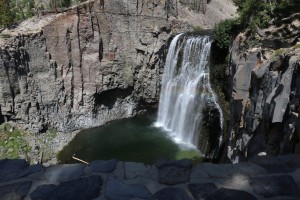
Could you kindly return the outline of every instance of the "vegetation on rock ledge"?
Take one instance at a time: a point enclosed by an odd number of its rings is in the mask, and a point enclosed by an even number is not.
[[[28,154],[31,150],[31,148],[27,141],[24,138],[25,133],[17,129],[16,129],[8,123],[3,123],[5,124],[0,125],[0,159],[9,158],[11,159],[18,158],[28,159]]]

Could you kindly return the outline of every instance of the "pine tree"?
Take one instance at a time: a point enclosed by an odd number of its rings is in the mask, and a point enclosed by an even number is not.
[[[0,0],[0,25],[6,27],[12,24],[13,23],[13,19],[12,14],[10,8],[9,0]]]

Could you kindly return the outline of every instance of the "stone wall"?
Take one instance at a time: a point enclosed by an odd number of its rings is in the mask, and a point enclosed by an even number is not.
[[[141,163],[125,162],[114,160],[104,161],[98,160],[88,164],[79,164],[59,165],[47,167],[40,165],[29,165],[23,160],[0,160],[0,199],[53,200],[59,199],[70,200],[81,200],[98,199],[96,200],[144,199],[167,200],[167,199],[190,200],[208,199],[213,200],[225,199],[238,200],[243,199],[252,200],[273,199],[288,200],[300,198],[300,180],[299,171],[300,169],[299,156],[287,156],[275,157],[269,156],[257,157],[250,162],[243,162],[236,164],[220,164],[204,163],[193,165],[191,160],[182,160],[178,161],[160,160],[154,165],[146,165]]]

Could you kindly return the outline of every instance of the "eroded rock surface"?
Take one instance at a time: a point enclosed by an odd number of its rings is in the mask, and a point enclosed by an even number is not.
[[[231,1],[213,1],[209,4],[205,1],[183,1],[171,0],[145,1],[122,0],[112,1],[106,0],[104,1],[89,1],[69,10],[64,13],[42,17],[42,21],[27,21],[8,33],[15,37],[6,40],[0,39],[1,52],[0,67],[0,123],[6,120],[11,120],[32,132],[42,132],[50,128],[65,132],[98,126],[112,120],[134,116],[138,112],[146,105],[152,105],[158,102],[159,89],[168,43],[173,36],[180,32],[192,31],[193,27],[212,28],[214,24],[222,19],[233,16],[235,9]],[[222,8],[224,12],[216,12]]]
[[[248,40],[244,34],[240,34],[233,43],[232,52],[232,64],[230,72],[232,88],[231,111],[229,130],[226,147],[227,157],[233,162],[238,162],[250,159],[255,156],[260,155],[279,155],[300,153],[299,116],[300,107],[299,78],[300,60],[299,35],[295,34],[287,39],[282,36],[282,43],[276,42],[272,34],[279,29],[273,27],[272,31],[265,30],[269,35],[259,36],[255,38],[256,44],[251,46]],[[299,23],[298,18],[293,21]],[[270,42],[272,38],[274,41]]]

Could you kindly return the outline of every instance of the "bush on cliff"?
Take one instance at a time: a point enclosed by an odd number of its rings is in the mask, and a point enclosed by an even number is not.
[[[0,27],[6,27],[12,23],[13,21],[13,17],[12,13],[10,9],[9,0],[0,0]]]

